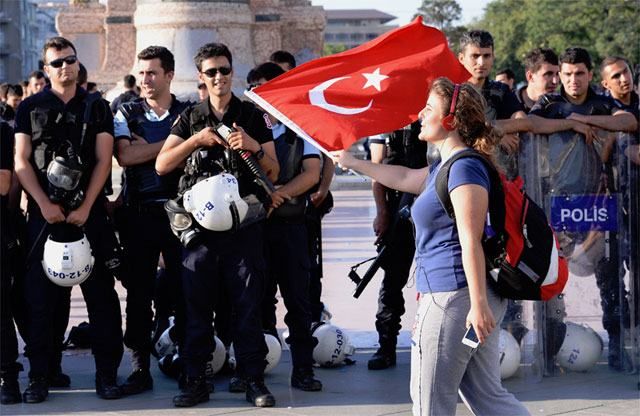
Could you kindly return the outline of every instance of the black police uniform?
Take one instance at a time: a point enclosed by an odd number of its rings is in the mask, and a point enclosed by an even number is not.
[[[516,90],[516,97],[522,106],[524,112],[528,114],[533,106],[535,105],[535,101],[530,98],[526,93],[527,85],[525,85]]]
[[[285,340],[291,347],[293,368],[298,369],[311,369],[313,362],[312,353],[317,341],[311,336],[311,316],[309,286],[310,282],[310,262],[307,227],[305,223],[305,208],[307,204],[308,192],[286,202],[272,213],[265,226],[265,246],[268,270],[267,287],[262,309],[263,329],[277,337],[275,297],[278,285],[286,308],[285,322],[289,329],[289,337]],[[284,185],[301,173],[303,160],[311,157],[320,158],[317,154],[303,155],[305,142],[287,127],[281,136],[274,139],[276,153],[280,167],[279,177],[274,185]]]
[[[95,142],[97,133],[107,133],[113,135],[113,118],[107,102],[101,99],[93,104],[85,140],[82,149],[78,149],[83,125],[87,92],[78,86],[75,96],[66,104],[48,88],[26,99],[19,108],[16,117],[16,133],[23,133],[31,136],[32,150],[30,161],[42,189],[47,193],[48,185],[46,174],[47,166],[65,140],[70,141],[83,162],[83,175],[79,187],[86,190],[95,164]],[[28,333],[26,344],[26,353],[30,362],[30,379],[46,377],[50,370],[50,357],[55,356],[57,347],[61,345],[69,316],[70,288],[55,285],[46,276],[40,263],[43,256],[44,243],[51,228],[43,217],[37,204],[30,196],[28,200],[27,245],[29,254],[25,279],[25,299],[27,307]],[[123,353],[120,304],[114,285],[114,277],[106,271],[105,262],[112,256],[101,249],[106,234],[110,232],[104,206],[105,198],[100,194],[92,207],[84,228],[95,258],[95,265],[91,276],[80,285],[87,307],[91,327],[91,346],[95,361],[98,380],[114,382]]]
[[[126,280],[127,295],[125,345],[132,350],[132,364],[134,369],[148,370],[152,345],[151,339],[153,323],[152,301],[155,301],[156,313],[163,312],[163,316],[158,322],[157,333],[161,333],[168,326],[169,310],[176,312],[176,322],[182,324],[181,288],[180,281],[181,246],[172,233],[164,207],[164,203],[177,195],[180,172],[177,170],[168,175],[160,176],[155,172],[154,159],[137,165],[126,167],[125,172],[126,181],[123,190],[124,203],[119,216],[118,226],[130,269],[130,275]],[[143,137],[150,145],[164,140],[169,136],[173,123],[190,103],[184,103],[173,97],[168,115],[161,120],[150,121],[144,114],[150,110],[145,100],[141,98],[121,105],[119,111],[124,117],[130,132]],[[165,268],[162,281],[156,282],[158,260],[161,252],[163,257]],[[158,297],[154,297],[157,282],[162,292],[170,296],[159,296],[172,304],[158,306]],[[132,140],[127,136],[119,136],[116,140]]]
[[[487,103],[485,111],[485,116],[488,121],[508,119],[515,113],[519,111],[524,111],[524,108],[516,96],[506,84],[500,82],[487,79],[482,88],[481,92]],[[501,165],[508,177],[515,177],[518,171],[517,158],[517,153],[507,153],[503,148],[499,146],[496,155],[496,162]]]
[[[182,286],[186,304],[185,313],[186,323],[184,340],[180,353],[183,360],[185,375],[189,378],[199,378],[205,375],[206,362],[214,349],[213,311],[218,307],[220,296],[229,299],[233,313],[232,336],[237,364],[236,371],[240,377],[262,380],[267,350],[262,331],[260,316],[260,305],[263,297],[265,272],[263,224],[258,222],[242,228],[235,232],[215,232],[203,230],[201,243],[192,248],[183,248]],[[259,143],[265,143],[272,140],[271,132],[267,127],[262,113],[251,103],[241,101],[233,95],[222,120],[218,120],[211,110],[208,99],[184,111],[170,133],[185,140],[206,127],[213,127],[220,121],[230,127],[235,122]],[[221,172],[220,163],[238,178],[240,196],[259,193],[250,173],[236,155],[227,160],[222,146],[201,150],[197,176],[214,175]],[[181,177],[181,192],[194,185],[196,181],[185,176]],[[225,290],[222,294],[215,289],[221,284]]]
[[[552,187],[546,190],[552,194],[588,194],[604,192],[604,189],[600,189],[602,182],[598,172],[606,173],[608,190],[613,191],[613,174],[610,161],[601,164],[600,156],[589,146],[580,140],[571,150],[571,154],[581,156],[577,158],[567,158],[561,161],[556,159],[567,153],[565,147],[572,143],[559,138],[555,140],[549,140],[549,163],[552,168]],[[627,300],[621,297],[620,276],[617,234],[612,231],[607,241],[609,248],[608,255],[598,260],[595,272],[596,282],[599,289],[603,314],[602,320],[603,326],[609,335],[609,364],[614,367],[621,367],[619,348],[621,319],[625,326],[629,327],[629,310]],[[566,100],[563,88],[559,94],[546,94],[541,97],[531,110],[530,114],[552,119],[564,119],[572,113],[587,115],[611,115],[621,110],[620,106],[610,97],[598,95],[589,87],[585,102],[580,105],[573,104]],[[573,233],[568,237],[575,242],[581,242],[586,236],[581,233]],[[576,169],[585,170],[594,174],[575,175]],[[605,169],[600,170],[600,165]]]
[[[328,191],[326,196],[318,208],[310,202],[307,207],[305,219],[308,237],[308,247],[310,263],[310,288],[309,286],[311,315],[312,322],[317,322],[321,321],[325,306],[321,299],[322,293],[323,263],[322,265],[322,218],[331,211],[334,205],[332,193]],[[309,193],[312,194],[317,191],[322,180],[322,169],[319,183],[311,189]],[[327,163],[323,158],[323,163]]]
[[[413,226],[409,219],[399,219],[391,219],[396,223],[395,230],[388,229],[383,239],[388,251],[386,257],[387,261],[380,266],[385,272],[380,289],[378,301],[378,308],[376,316],[376,324],[381,352],[385,354],[394,354],[397,342],[397,337],[401,328],[401,318],[405,311],[402,289],[407,283],[415,251],[415,239],[413,231]],[[414,122],[407,128],[395,131],[389,135],[385,142],[379,141],[377,143],[386,145],[387,155],[383,163],[393,165],[400,165],[415,169],[427,167],[427,143],[422,141],[418,137],[421,127],[419,122]],[[397,216],[398,211],[405,205],[411,206],[415,195],[400,192],[388,189],[386,194],[388,215]],[[374,138],[371,143],[376,143]]]
[[[14,275],[11,253],[16,242],[15,235],[10,232],[11,228],[7,204],[8,196],[0,196],[0,247],[1,251],[0,262],[0,294],[1,298],[0,303],[0,376],[3,381],[3,404],[5,401],[4,392],[6,384],[13,382],[17,388],[17,376],[22,367],[17,361],[18,355],[18,348],[16,332],[13,319],[12,306],[14,293],[12,292]],[[0,119],[0,170],[7,170],[13,172],[13,159],[14,137],[13,130],[6,121]],[[19,390],[15,401],[20,401]]]

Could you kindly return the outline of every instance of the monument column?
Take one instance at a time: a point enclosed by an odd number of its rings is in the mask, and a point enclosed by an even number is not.
[[[249,5],[249,0],[201,0],[197,1],[181,0],[138,0],[133,22],[136,29],[136,53],[148,46],[154,45],[167,47],[174,54],[176,62],[175,73],[172,89],[178,97],[195,96],[196,92],[197,74],[193,59],[198,48],[206,43],[219,42],[227,45],[233,56],[234,78],[234,92],[240,96],[244,87],[246,74],[255,65],[251,33],[252,19],[253,15]]]
[[[136,7],[135,1],[129,0],[108,0],[107,5],[106,15],[104,19],[105,37],[105,57],[101,70],[101,81],[106,83],[119,82],[122,80],[123,76],[129,73],[135,60],[135,28],[133,24],[133,17]]]

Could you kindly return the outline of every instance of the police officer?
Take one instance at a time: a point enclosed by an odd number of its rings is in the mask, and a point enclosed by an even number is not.
[[[374,231],[379,241],[386,246],[386,255],[381,268],[385,271],[379,293],[376,320],[376,327],[380,347],[368,362],[368,369],[373,370],[381,370],[395,365],[397,339],[401,326],[401,318],[405,311],[402,289],[407,283],[415,249],[415,242],[412,225],[408,218],[401,218],[398,213],[401,208],[412,204],[415,195],[398,192],[385,187],[373,180],[372,187],[376,209],[376,215],[373,225]],[[402,129],[395,131],[387,136],[374,136],[369,139],[373,163],[381,163],[404,166],[417,169],[427,166],[427,143],[418,139],[421,123],[415,122]]]
[[[314,378],[313,367],[313,350],[317,342],[311,335],[310,282],[310,258],[307,245],[308,235],[305,220],[305,211],[310,190],[317,184],[320,178],[320,152],[274,118],[269,116],[280,169],[280,174],[275,184],[277,191],[272,195],[274,211],[266,222],[265,233],[265,246],[268,270],[267,288],[263,302],[262,313],[263,330],[277,336],[275,299],[278,286],[288,312],[284,318],[289,330],[289,336],[285,341],[290,345],[293,368],[291,379],[291,386],[305,391],[318,391],[322,389],[322,383]],[[248,74],[247,82],[252,86],[259,86],[285,72],[276,63],[268,62],[258,66]]]
[[[559,82],[559,70],[557,54],[551,49],[547,48],[535,48],[524,57],[525,75],[527,81],[527,85],[523,86],[516,91],[516,96],[522,105],[525,112],[528,113],[533,106],[542,95],[546,94],[553,93],[557,90]]]
[[[223,282],[225,293],[219,295],[229,298],[233,312],[233,340],[237,364],[237,374],[247,380],[246,399],[258,407],[274,406],[275,400],[264,383],[263,376],[267,349],[262,332],[260,318],[260,304],[264,290],[263,224],[261,220],[234,231],[217,232],[201,230],[202,241],[183,249],[182,283],[186,306],[186,321],[185,336],[181,351],[185,375],[180,394],[174,397],[174,404],[179,407],[193,406],[210,398],[204,376],[206,361],[214,349],[213,314],[217,304],[211,295],[217,283]],[[184,187],[194,185],[200,178],[215,175],[224,171],[232,173],[238,180],[240,196],[261,195],[253,176],[239,157],[239,150],[252,153],[262,169],[271,180],[276,180],[279,170],[271,134],[266,125],[264,115],[252,103],[240,101],[231,91],[233,72],[231,52],[224,44],[210,43],[201,47],[194,58],[200,81],[206,83],[210,98],[182,112],[156,160],[156,169],[160,175],[168,174],[188,159],[179,192],[185,191]],[[236,130],[228,135],[226,144],[214,131],[214,126],[221,122]]]
[[[494,64],[494,41],[490,33],[482,30],[474,30],[464,34],[460,39],[460,51],[458,55],[459,61],[471,75],[467,82],[471,84],[481,92],[487,103],[486,119],[493,123],[503,131],[504,135],[501,141],[502,154],[498,154],[499,160],[506,168],[508,173],[514,173],[515,157],[506,154],[514,155],[517,150],[519,141],[518,136],[514,134],[520,131],[531,131],[532,127],[515,95],[506,84],[488,78]]]
[[[7,205],[12,178],[14,137],[13,130],[7,122],[0,118],[0,220],[1,224],[0,235],[1,262],[0,267],[1,290],[0,311],[0,376],[1,380],[0,393],[0,403],[5,404],[14,404],[22,401],[18,380],[18,374],[22,369],[21,364],[16,361],[18,357],[18,348],[17,339],[12,312],[12,295],[13,277],[12,263],[10,255],[11,247],[16,241],[9,231],[11,227]]]
[[[114,118],[114,126],[116,138],[116,157],[125,170],[126,183],[123,187],[124,204],[121,215],[120,233],[130,267],[130,275],[126,280],[127,294],[125,345],[132,350],[132,372],[122,387],[124,394],[136,394],[152,388],[153,382],[149,371],[153,314],[151,307],[156,285],[156,274],[160,252],[164,261],[166,279],[168,284],[163,290],[170,293],[175,304],[181,301],[179,280],[181,251],[180,243],[172,233],[164,207],[165,201],[176,196],[180,171],[175,171],[160,178],[155,171],[155,159],[167,137],[175,120],[188,105],[176,99],[169,90],[174,74],[174,56],[168,49],[158,46],[150,46],[138,53],[138,71],[144,98],[121,104]],[[167,326],[165,322],[156,332],[160,332]],[[156,314],[158,309],[156,298]]]
[[[625,111],[610,97],[596,95],[590,85],[593,76],[591,59],[587,50],[580,48],[569,48],[559,57],[560,67],[560,78],[562,85],[560,93],[543,95],[530,111],[529,116],[535,128],[534,132],[547,134],[571,130],[583,134],[588,144],[596,137],[592,127],[613,131],[636,131],[637,122],[633,115]],[[595,272],[596,282],[599,287],[603,312],[603,325],[609,336],[608,365],[614,369],[621,370],[624,366],[620,343],[620,327],[621,317],[628,326],[629,313],[626,299],[620,299],[621,290],[618,269],[618,246],[616,237],[612,235],[608,237],[609,255],[598,259]],[[605,172],[610,170],[610,159],[600,160],[605,154],[590,156],[594,154],[593,146],[584,151],[587,161],[591,160],[596,166],[584,166],[582,159],[579,166],[566,162],[562,163],[553,159],[567,153],[562,140],[549,141],[550,164],[553,168],[554,192],[572,194],[593,194],[599,191],[600,180],[597,176],[599,164],[604,161]],[[578,236],[567,236],[574,243],[591,238],[599,238],[603,235],[590,233],[591,237]],[[569,177],[575,178],[575,168],[586,170],[578,179],[565,183],[561,179]],[[585,144],[580,142],[570,151],[581,152]],[[570,252],[564,254],[570,256]]]
[[[123,354],[120,306],[112,275],[108,274],[105,267],[108,254],[99,249],[108,230],[102,190],[111,165],[113,142],[113,118],[107,102],[95,96],[91,97],[76,84],[79,68],[75,47],[66,38],[54,37],[46,42],[43,49],[44,68],[51,81],[51,87],[26,99],[19,108],[16,118],[16,144],[15,169],[21,184],[28,195],[27,250],[29,254],[24,286],[28,329],[26,352],[30,362],[29,385],[22,396],[26,403],[42,402],[48,395],[47,376],[54,347],[60,345],[66,326],[54,321],[68,320],[68,306],[64,317],[54,313],[60,303],[69,302],[70,289],[54,285],[46,276],[41,265],[44,243],[52,224],[65,222],[84,228],[93,250],[96,261],[92,275],[81,286],[88,309],[91,326],[91,343],[96,365],[96,392],[103,399],[115,399],[121,397],[121,391],[116,382],[117,370]],[[54,202],[50,199],[50,185],[47,178],[47,167],[54,158],[72,154],[82,161],[79,168],[82,172],[80,184],[69,200]],[[73,209],[70,200],[80,205]]]

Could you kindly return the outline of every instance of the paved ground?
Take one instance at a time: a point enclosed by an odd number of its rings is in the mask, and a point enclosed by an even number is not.
[[[154,365],[155,391],[137,396],[109,402],[98,399],[93,388],[93,360],[88,350],[66,351],[63,366],[72,378],[72,388],[52,391],[47,401],[41,404],[5,406],[0,407],[0,414],[41,415],[65,414],[158,415],[221,415],[225,414],[242,415],[410,415],[411,405],[408,390],[409,370],[408,333],[403,330],[399,343],[401,347],[396,368],[372,373],[366,369],[366,362],[376,345],[374,322],[379,275],[358,300],[352,298],[353,284],[346,278],[350,265],[374,255],[371,222],[374,211],[370,193],[360,178],[342,177],[336,183],[336,208],[324,221],[325,263],[324,298],[334,316],[333,322],[346,330],[357,349],[354,365],[331,369],[317,369],[317,375],[324,383],[324,391],[320,393],[305,393],[289,388],[290,356],[286,350],[279,365],[267,377],[266,381],[277,399],[277,408],[257,409],[249,406],[242,395],[227,393],[228,378],[221,377],[216,380],[216,391],[209,402],[192,409],[178,410],[172,407],[171,398],[176,392],[175,382],[163,376]],[[640,414],[640,397],[638,389],[639,375],[610,372],[604,359],[587,373],[563,373],[537,381],[528,374],[526,365],[521,367],[519,375],[505,382],[505,386],[521,400],[533,415],[595,415],[636,416]],[[585,290],[592,292],[588,281],[571,290],[590,308],[573,309],[568,307],[569,319],[578,322],[586,322],[598,330],[598,309],[592,298],[585,298]],[[75,325],[86,319],[86,312],[79,289],[72,292],[71,324]],[[405,293],[407,312],[403,320],[403,328],[409,328],[415,309],[415,289],[410,281]],[[120,370],[121,380],[131,370],[126,356]],[[471,415],[464,405],[459,403],[457,415]],[[26,375],[22,373],[22,387],[26,385]],[[124,301],[124,291],[119,287],[120,297]],[[280,313],[280,329],[284,327]]]

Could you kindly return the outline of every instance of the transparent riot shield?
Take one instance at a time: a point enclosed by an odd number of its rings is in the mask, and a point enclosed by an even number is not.
[[[558,238],[562,254],[568,259],[570,276],[563,294],[547,302],[524,302],[524,315],[529,334],[522,339],[523,364],[527,365],[532,376],[538,378],[544,375],[557,375],[567,371],[587,371],[599,362],[616,370],[631,370],[638,367],[633,358],[638,349],[637,344],[637,254],[637,172],[634,180],[629,158],[624,156],[624,143],[632,142],[633,136],[599,130],[598,140],[588,144],[583,136],[572,131],[566,131],[548,135],[525,134],[521,136],[518,170],[524,180],[527,194],[545,209]]]

